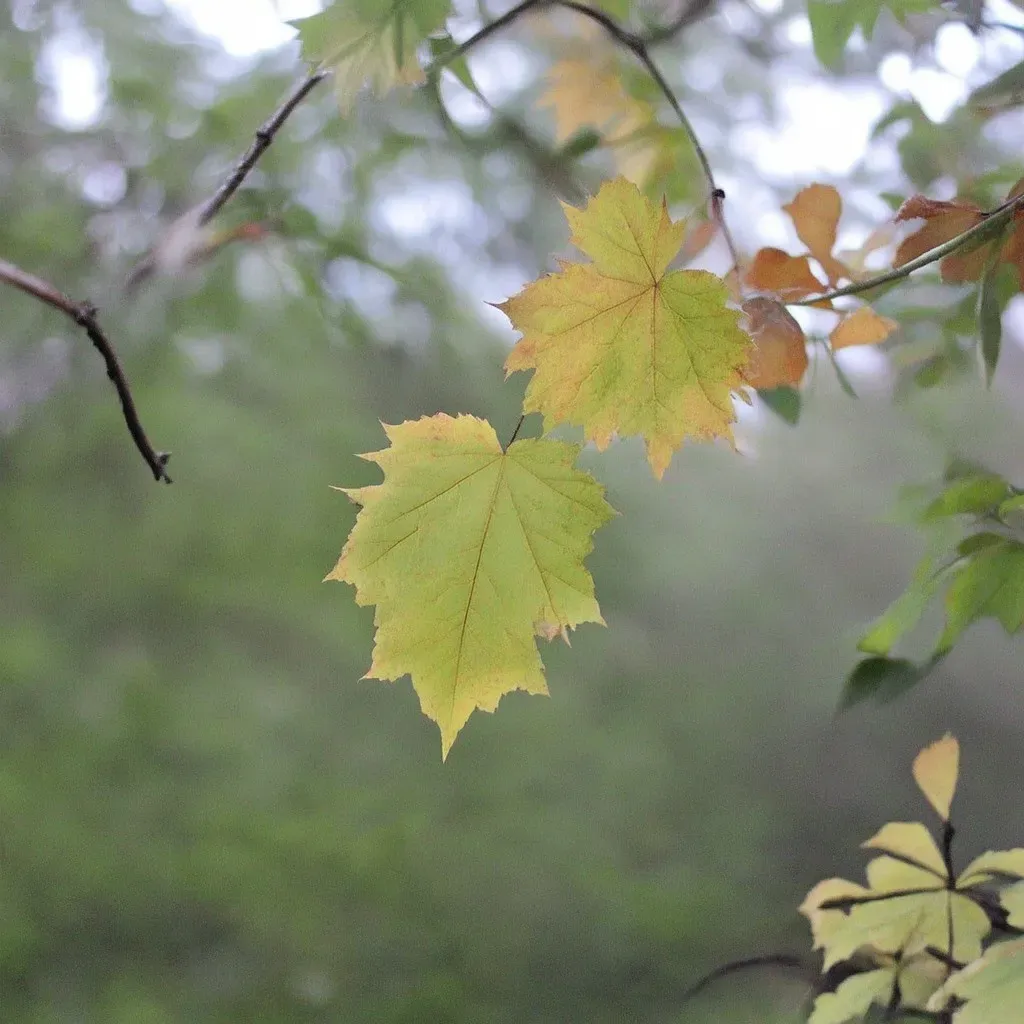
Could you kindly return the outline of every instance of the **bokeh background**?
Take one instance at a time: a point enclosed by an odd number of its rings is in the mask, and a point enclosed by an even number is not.
[[[476,413],[511,431],[525,382],[500,370],[512,332],[486,302],[500,302],[567,250],[559,199],[576,202],[614,170],[614,154],[559,151],[542,78],[580,24],[538,17],[508,32],[471,61],[487,104],[446,78],[440,89],[362,101],[343,118],[326,89],[300,110],[214,229],[259,228],[197,266],[165,265],[130,292],[125,275],[177,217],[210,193],[302,68],[286,25],[287,5],[15,0],[0,6],[0,255],[99,305],[156,446],[172,449],[173,487],[155,485],[131,445],[96,353],[68,321],[23,294],[0,290],[0,1013],[7,1024],[217,1022],[708,1022],[766,1024],[799,1020],[806,980],[794,972],[748,971],[684,1002],[687,987],[721,962],[769,952],[811,953],[797,904],[818,878],[862,870],[857,844],[885,821],[927,814],[909,779],[914,751],[951,728],[966,752],[958,807],[965,853],[1024,842],[1020,649],[993,624],[976,625],[934,676],[897,703],[836,712],[859,632],[903,587],[924,540],[892,514],[901,485],[933,482],[950,456],[976,458],[1020,481],[1024,362],[1012,305],[996,387],[986,392],[969,354],[971,325],[954,316],[967,292],[923,283],[892,294],[878,307],[908,324],[892,351],[845,354],[857,400],[842,392],[826,359],[812,369],[796,429],[757,403],[741,417],[741,455],[719,446],[687,446],[658,485],[632,440],[584,457],[622,515],[599,534],[590,564],[607,624],[545,649],[551,697],[506,696],[497,715],[475,715],[442,766],[436,727],[421,716],[410,684],[367,682],[373,617],[343,584],[325,584],[355,511],[330,485],[372,483],[375,470],[353,454],[382,447],[380,424],[442,411]],[[892,214],[881,193],[952,195],[964,179],[1003,187],[1020,176],[1017,114],[983,118],[962,105],[970,90],[1024,57],[1024,37],[1011,28],[971,32],[958,11],[935,9],[902,27],[884,14],[870,46],[856,37],[841,71],[820,70],[801,3],[724,1],[656,53],[719,167],[741,246],[795,243],[778,206],[812,179],[836,183],[847,202],[841,242],[853,244]],[[702,188],[684,152],[663,183],[678,216],[697,208]],[[675,9],[668,0],[637,5],[639,15],[667,21]],[[482,12],[465,2],[452,31],[469,35]],[[926,650],[933,617],[909,650]],[[914,380],[923,358],[940,372]],[[993,19],[1024,21],[1008,4]]]

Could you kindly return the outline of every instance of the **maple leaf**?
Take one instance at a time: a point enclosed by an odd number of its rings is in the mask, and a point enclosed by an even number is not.
[[[799,383],[808,365],[805,334],[799,324],[782,304],[768,297],[754,297],[745,301],[742,306],[748,320],[747,328],[755,343],[755,350],[745,374],[748,384],[757,389],[770,389]]]
[[[432,32],[442,27],[450,11],[451,0],[339,0],[320,13],[290,22],[299,32],[303,59],[333,71],[338,102],[343,112],[350,108],[360,90],[367,85],[378,97],[397,85],[415,85],[424,82],[424,75],[416,54],[416,48]]]
[[[801,190],[790,203],[783,206],[793,223],[796,233],[809,251],[805,254],[793,256],[780,249],[769,247],[759,250],[746,274],[747,283],[758,289],[774,292],[786,301],[795,301],[825,291],[826,287],[812,271],[809,262],[811,257],[822,267],[830,284],[835,285],[843,278],[852,278],[851,271],[833,255],[838,223],[842,209],[841,199],[834,187],[815,183]],[[830,307],[830,303],[824,301],[821,306]]]
[[[582,622],[603,622],[583,560],[592,548],[592,533],[615,514],[603,498],[603,489],[590,475],[573,468],[580,446],[548,440],[517,440],[504,452],[490,424],[474,417],[439,415],[384,428],[392,446],[361,457],[378,464],[386,475],[383,484],[344,491],[361,509],[338,562],[326,579],[353,583],[358,605],[375,605],[375,647],[367,677],[393,681],[409,673],[424,713],[440,726],[443,758],[474,709],[493,711],[504,693],[518,688],[537,695],[547,691],[535,637],[563,635]]]
[[[654,112],[649,105],[628,95],[623,86],[616,64],[610,59],[596,66],[582,56],[561,59],[551,66],[547,76],[547,88],[539,101],[540,105],[551,107],[554,113],[557,141],[564,142],[580,129],[588,126],[599,130],[609,141],[630,133],[651,120]]]
[[[618,172],[641,186],[648,182],[664,159],[671,133],[656,122],[654,109],[650,104],[629,94],[623,84],[622,72],[612,53],[595,62],[593,47],[579,56],[566,57],[553,64],[547,75],[547,88],[539,102],[554,111],[557,142],[564,143],[580,130],[590,127],[601,135],[603,143],[610,146]]]
[[[506,359],[506,372],[533,369],[523,409],[543,413],[547,429],[558,423],[575,423],[603,450],[615,434],[644,436],[651,469],[659,479],[684,437],[723,437],[733,443],[731,424],[736,420],[731,395],[745,384],[742,373],[751,355],[752,340],[738,325],[740,313],[726,305],[730,295],[722,279],[706,271],[667,271],[680,249],[686,226],[670,219],[664,202],[658,207],[643,196],[635,185],[620,177],[604,185],[583,211],[564,205],[574,244],[594,262],[587,264],[568,263],[498,306],[523,335]]]

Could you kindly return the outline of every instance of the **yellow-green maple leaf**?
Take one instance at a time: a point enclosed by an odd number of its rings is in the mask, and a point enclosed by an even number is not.
[[[320,13],[291,23],[298,29],[304,60],[333,71],[338,102],[343,111],[350,108],[360,90],[366,85],[379,97],[397,85],[415,85],[424,81],[424,75],[415,51],[430,33],[442,27],[450,10],[450,0],[337,0]]]
[[[634,185],[621,177],[605,184],[583,210],[565,206],[574,244],[593,260],[590,264],[564,263],[559,271],[533,283],[499,306],[523,335],[506,360],[506,372],[533,369],[523,409],[544,414],[546,428],[559,423],[581,424],[587,437],[603,450],[615,435],[643,435],[652,469],[659,479],[684,437],[733,439],[731,424],[736,420],[731,395],[743,386],[742,372],[752,352],[751,338],[739,328],[740,313],[727,305],[730,296],[724,281],[708,271],[667,271],[682,245],[685,224],[671,221],[664,201],[659,207],[645,198]]]
[[[424,713],[440,725],[443,757],[475,708],[493,711],[504,693],[519,688],[531,693],[547,693],[535,636],[554,637],[583,622],[603,622],[583,560],[592,548],[592,533],[614,515],[598,482],[573,466],[580,446],[543,439],[517,440],[504,452],[490,424],[474,417],[438,415],[385,428],[391,447],[362,456],[385,471],[383,484],[344,491],[361,509],[338,562],[327,578],[353,583],[359,605],[375,605],[376,642],[368,677],[392,681],[410,673]]]

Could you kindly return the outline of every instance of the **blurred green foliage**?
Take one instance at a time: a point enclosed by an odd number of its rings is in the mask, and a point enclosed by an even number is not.
[[[555,196],[598,179],[603,154],[568,169],[515,121],[498,116],[452,135],[429,92],[360,105],[342,120],[326,93],[300,110],[223,217],[222,228],[258,220],[272,229],[261,243],[234,243],[201,267],[156,277],[126,296],[121,282],[173,219],[210,193],[297,72],[295,46],[257,61],[234,61],[153,3],[33,2],[0,9],[0,255],[99,305],[155,445],[172,450],[173,487],[156,486],[130,444],[97,356],[72,325],[24,295],[3,291],[0,340],[0,1008],[9,1024],[215,1022],[780,1022],[798,1019],[805,981],[762,971],[734,977],[684,1005],[681,994],[705,971],[730,958],[810,944],[794,909],[811,882],[855,863],[854,840],[890,816],[911,753],[954,720],[978,784],[962,798],[981,841],[1020,836],[1018,658],[995,626],[967,637],[925,687],[891,709],[833,717],[857,632],[901,587],[918,553],[913,535],[878,522],[898,482],[936,476],[951,443],[1008,472],[1019,457],[997,398],[982,406],[972,382],[897,409],[868,382],[858,403],[843,396],[820,364],[795,431],[770,418],[748,424],[748,454],[687,448],[658,487],[633,443],[589,461],[623,516],[604,531],[590,563],[608,624],[547,650],[551,700],[509,696],[496,717],[477,715],[445,766],[438,763],[436,727],[419,716],[411,687],[359,681],[369,662],[371,618],[345,587],[320,585],[353,521],[353,509],[329,485],[370,483],[375,472],[353,454],[381,447],[379,424],[442,410],[486,415],[500,430],[515,424],[524,381],[502,382],[503,343],[481,303],[504,299],[566,243]],[[728,39],[703,26],[678,42],[679,61],[710,51],[737,63],[723,91],[684,90],[701,118],[723,117],[741,92],[761,111],[772,105],[742,32]],[[49,71],[84,50],[102,71],[103,105],[83,127],[63,121]],[[716,160],[749,174],[751,156],[719,144]],[[509,119],[529,101],[511,98]]]

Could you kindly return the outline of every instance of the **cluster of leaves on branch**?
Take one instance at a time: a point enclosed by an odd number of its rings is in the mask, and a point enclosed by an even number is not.
[[[857,665],[847,683],[846,701],[850,703],[870,697],[891,698],[915,683],[947,655],[963,631],[977,619],[996,618],[1009,634],[1024,628],[1024,493],[999,475],[972,464],[952,464],[937,495],[934,488],[915,489],[915,521],[930,534],[929,549],[916,568],[910,586],[861,637],[858,648],[869,656]],[[895,644],[916,626],[929,605],[942,593],[946,622],[926,663],[919,665],[908,659],[890,657]]]
[[[660,479],[684,438],[733,442],[734,404],[756,392],[785,419],[797,421],[810,340],[825,350],[845,390],[853,393],[833,354],[851,345],[880,345],[899,325],[858,298],[938,260],[944,280],[980,281],[976,300],[984,361],[989,379],[998,359],[1000,314],[1010,296],[999,268],[1013,266],[1019,291],[1023,250],[1017,236],[1024,199],[1017,185],[996,209],[914,195],[855,252],[835,251],[843,201],[833,186],[811,183],[785,207],[804,252],[764,247],[748,258],[738,251],[725,222],[723,198],[700,142],[649,52],[659,33],[629,28],[629,3],[525,0],[460,44],[448,33],[446,0],[339,0],[319,14],[296,22],[306,57],[318,75],[332,73],[340,106],[347,110],[363,88],[379,95],[394,87],[436,80],[444,68],[479,95],[466,55],[473,47],[524,16],[555,9],[574,15],[590,34],[552,66],[540,106],[553,110],[558,140],[575,156],[605,144],[621,172],[580,208],[565,206],[573,244],[585,259],[566,263],[498,306],[522,336],[506,360],[506,372],[531,371],[522,414],[541,413],[545,431],[574,425],[602,451],[618,436],[642,436],[654,475]],[[438,415],[387,429],[393,447],[370,456],[385,472],[383,484],[348,492],[361,512],[330,578],[354,583],[358,603],[375,605],[376,641],[370,676],[393,680],[409,673],[425,713],[439,723],[444,756],[474,708],[492,710],[508,690],[546,691],[534,637],[562,636],[583,621],[602,621],[583,562],[594,532],[611,514],[597,481],[573,465],[580,447],[545,439],[512,440],[503,447],[490,425],[474,418]],[[1018,541],[1000,532],[967,541],[941,573],[924,572],[861,645],[877,659],[914,619],[942,579],[949,579],[950,618],[938,654],[976,617],[995,614],[1013,632],[1024,617],[1024,565]],[[690,226],[672,219],[661,184],[682,139],[690,152],[690,179],[703,175],[705,198]],[[827,5],[843,16],[836,41],[823,43],[821,13],[812,0],[810,15],[819,54],[833,62],[856,26],[870,36],[882,5]],[[685,267],[718,237],[734,264],[727,276]],[[892,254],[891,267],[867,271],[906,220],[919,227]],[[874,662],[857,670],[870,684],[852,680],[859,698],[891,668]],[[666,130],[659,120],[658,100],[674,111],[680,127]],[[617,56],[632,57],[635,80],[624,75]],[[804,325],[827,324],[827,334],[807,336]],[[899,18],[918,9],[903,2],[891,8]],[[1016,494],[1006,483],[993,509]],[[806,306],[803,324],[791,310]]]
[[[808,1024],[838,1024],[866,1018],[888,1020],[930,1020],[940,1024],[1014,1024],[1020,1020],[1024,999],[1024,848],[985,852],[958,871],[952,854],[956,832],[950,814],[959,771],[959,745],[950,734],[920,752],[913,764],[914,780],[939,818],[939,839],[921,822],[889,822],[862,846],[879,854],[866,865],[867,885],[838,878],[823,880],[810,891],[800,909],[810,923],[815,947],[823,952],[823,970],[844,978],[834,989],[818,995]]]

